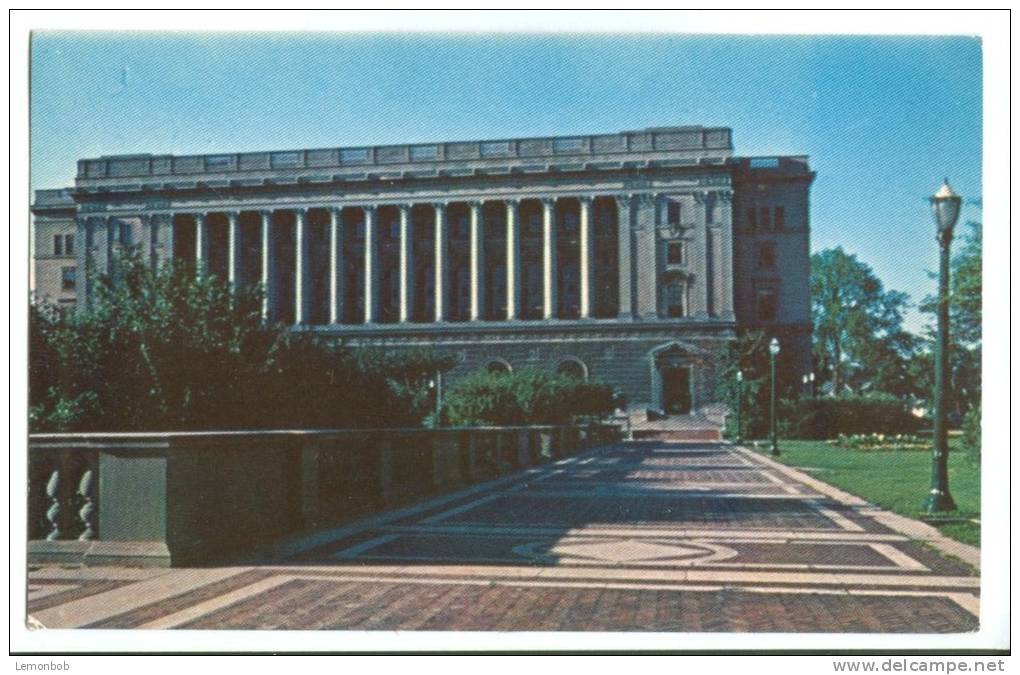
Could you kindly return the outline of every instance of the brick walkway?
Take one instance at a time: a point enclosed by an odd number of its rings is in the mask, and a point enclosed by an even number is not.
[[[414,630],[810,632],[948,633],[976,630],[978,606],[977,550],[946,540],[929,527],[882,510],[762,456],[724,444],[647,441],[613,446],[337,529],[284,542],[252,563],[225,568],[157,570],[110,568],[32,570],[29,582],[29,624],[46,627]]]

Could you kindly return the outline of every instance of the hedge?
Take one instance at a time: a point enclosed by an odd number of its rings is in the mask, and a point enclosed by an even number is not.
[[[779,433],[785,437],[807,439],[833,439],[842,434],[846,435],[874,433],[889,434],[906,434],[916,432],[922,424],[922,420],[914,416],[903,402],[891,396],[873,395],[867,396],[814,397],[782,402],[777,412]]]

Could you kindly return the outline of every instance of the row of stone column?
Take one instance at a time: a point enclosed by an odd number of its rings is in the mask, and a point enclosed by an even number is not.
[[[637,270],[656,270],[656,241],[654,208],[641,208],[655,203],[653,195],[635,195],[637,222],[631,227],[632,195],[617,195],[618,310],[620,316],[655,314],[657,286],[653,272],[650,283],[634,285],[633,276]],[[311,312],[309,208],[287,208],[294,216],[294,324],[307,323]],[[376,205],[359,206],[364,216],[364,250],[353,254],[363,256],[364,292],[364,323],[377,323],[380,318],[380,270]],[[434,202],[434,321],[448,321],[450,309],[450,280],[448,202]],[[579,197],[578,232],[579,260],[579,318],[592,318],[595,309],[594,256],[592,197]],[[542,199],[542,319],[555,319],[558,307],[556,199]],[[522,297],[520,199],[506,200],[506,319],[520,319]],[[239,282],[242,263],[240,211],[214,211],[206,213],[188,213],[196,218],[195,259],[200,268],[208,263],[210,242],[208,216],[216,212],[227,218],[227,279],[233,286]],[[485,252],[481,201],[466,202],[469,209],[469,321],[481,320],[485,317],[483,281],[485,277]],[[331,324],[339,323],[343,315],[344,287],[343,261],[345,256],[340,207],[328,207],[328,317]],[[399,208],[399,255],[398,322],[412,320],[415,278],[412,256],[411,204],[401,204]],[[264,291],[263,315],[268,319],[274,315],[279,292],[274,282],[278,277],[273,211],[256,211],[261,216],[261,281]],[[91,219],[83,216],[78,235],[86,237],[80,252],[92,251],[93,233],[86,223]],[[149,229],[154,249],[160,236],[151,216],[143,216],[143,229]],[[107,245],[115,237],[111,217],[107,221]]]

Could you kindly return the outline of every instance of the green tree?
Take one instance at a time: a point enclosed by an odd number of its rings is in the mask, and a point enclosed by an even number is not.
[[[32,431],[104,431],[411,426],[421,424],[421,409],[414,403],[425,383],[414,388],[412,373],[436,366],[423,358],[403,362],[395,356],[382,365],[363,358],[341,344],[330,344],[280,325],[267,327],[261,319],[261,294],[256,287],[233,294],[226,282],[211,275],[196,275],[192,266],[168,264],[156,271],[130,253],[118,264],[116,279],[102,278],[97,285],[96,296],[89,310],[65,318],[34,308],[31,319],[30,386],[30,420]]]
[[[729,342],[719,362],[717,392],[719,399],[727,404],[731,412],[727,419],[727,433],[733,437],[736,433],[735,427],[737,406],[741,404],[741,424],[743,438],[763,438],[768,434],[770,421],[771,377],[771,358],[768,350],[769,336],[761,331],[747,331],[738,334],[737,339]],[[780,351],[776,368],[777,416],[780,412],[779,401],[786,398],[796,398],[800,393],[800,374],[795,368],[783,366],[783,360],[788,352]],[[736,376],[738,370],[742,373],[743,381],[738,388]]]
[[[949,306],[950,312],[950,386],[948,390],[951,409],[962,415],[971,408],[980,405],[981,391],[982,333],[982,226],[980,222],[970,221],[951,261]],[[925,349],[914,369],[918,376],[924,378],[924,398],[930,398],[933,388],[931,351],[934,339],[934,326],[931,322],[926,329]],[[934,323],[935,297],[930,295],[922,302],[920,309],[931,316]]]
[[[834,392],[841,392],[845,386],[853,387],[872,380],[875,375],[868,371],[874,367],[873,358],[875,344],[885,341],[885,357],[897,356],[902,328],[902,314],[909,296],[899,291],[887,291],[869,266],[838,247],[814,254],[811,259],[811,291],[815,341],[814,350],[816,361],[824,372],[828,373]]]

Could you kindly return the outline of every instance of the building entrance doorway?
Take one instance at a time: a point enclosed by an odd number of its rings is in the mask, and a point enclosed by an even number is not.
[[[667,366],[662,369],[662,407],[667,414],[676,415],[685,415],[690,413],[692,401],[691,390],[691,376],[689,367],[673,366]]]

